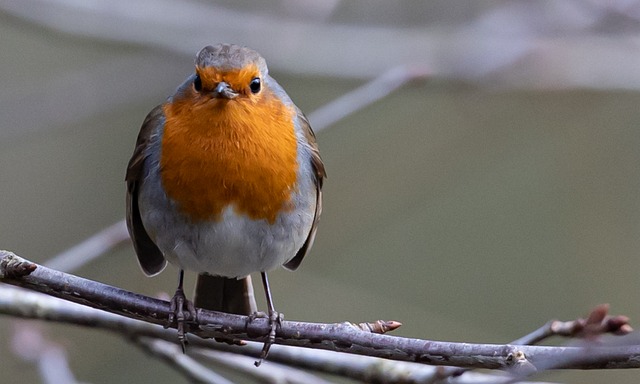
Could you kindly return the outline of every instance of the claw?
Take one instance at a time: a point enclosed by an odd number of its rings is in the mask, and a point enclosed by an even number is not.
[[[268,336],[264,343],[260,356],[258,360],[253,363],[258,368],[267,357],[271,346],[275,343],[276,334],[278,326],[281,326],[282,322],[284,319],[283,315],[275,311],[271,311],[269,314],[262,312],[255,312],[249,315],[248,323],[250,323],[258,318],[268,318],[270,327],[270,331]]]
[[[188,344],[187,335],[188,328],[187,325],[187,321],[196,321],[197,316],[194,304],[186,298],[182,287],[183,271],[181,271],[180,276],[179,285],[175,293],[170,302],[170,313],[168,317],[168,320],[164,327],[168,328],[175,323],[177,327],[178,339],[181,344],[183,353],[186,353],[186,345]],[[188,317],[185,311],[185,305],[186,307],[186,312],[188,312]]]

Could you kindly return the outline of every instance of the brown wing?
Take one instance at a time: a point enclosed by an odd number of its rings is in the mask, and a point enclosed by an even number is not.
[[[325,168],[319,153],[315,135],[306,117],[298,108],[297,116],[301,124],[303,131],[311,149],[311,163],[315,173],[315,181],[317,197],[315,214],[312,226],[309,234],[305,242],[294,258],[284,264],[284,267],[291,270],[297,269],[313,244],[319,220],[322,210],[322,190],[323,180],[326,176]]]
[[[149,276],[157,274],[163,270],[167,263],[162,253],[147,233],[143,225],[140,214],[138,203],[138,196],[139,182],[143,175],[143,166],[146,156],[145,151],[149,144],[152,133],[156,130],[158,124],[162,124],[163,116],[163,112],[161,106],[156,106],[147,116],[144,121],[137,139],[136,146],[127,168],[125,180],[127,185],[126,208],[126,219],[128,230],[134,246],[138,259],[140,265],[144,273]]]

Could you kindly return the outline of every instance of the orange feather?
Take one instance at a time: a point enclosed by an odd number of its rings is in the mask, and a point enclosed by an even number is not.
[[[181,97],[163,105],[165,120],[160,162],[162,183],[168,196],[176,201],[181,211],[195,221],[217,220],[228,205],[232,205],[237,213],[245,214],[253,219],[265,219],[273,223],[281,210],[287,210],[296,182],[297,168],[297,143],[294,126],[295,111],[281,102],[266,86],[260,94],[255,95],[243,93],[233,100],[221,99],[190,89]],[[206,68],[199,71],[205,90],[211,84],[224,80],[238,91],[241,84],[248,84],[255,69],[219,73]]]

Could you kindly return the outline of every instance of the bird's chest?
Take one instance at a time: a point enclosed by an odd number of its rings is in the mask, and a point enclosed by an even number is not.
[[[194,110],[167,105],[164,109],[166,119],[160,147],[159,170],[162,186],[166,195],[176,203],[178,210],[194,222],[213,221],[221,220],[226,209],[231,207],[235,213],[253,220],[265,220],[270,223],[274,223],[279,213],[291,210],[291,196],[297,185],[297,144],[291,110],[282,106],[273,105],[257,106]]]

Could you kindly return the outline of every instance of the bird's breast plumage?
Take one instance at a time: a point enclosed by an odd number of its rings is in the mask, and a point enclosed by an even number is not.
[[[291,193],[296,187],[298,165],[297,158],[297,142],[294,123],[295,112],[273,95],[265,94],[260,103],[256,103],[251,100],[204,100],[200,102],[193,100],[196,94],[188,94],[168,102],[163,107],[165,119],[161,144],[160,175],[166,195],[176,202],[180,211],[194,221],[220,220],[223,211],[230,206],[238,213],[256,220],[265,219],[272,224],[279,213],[290,209]]]

